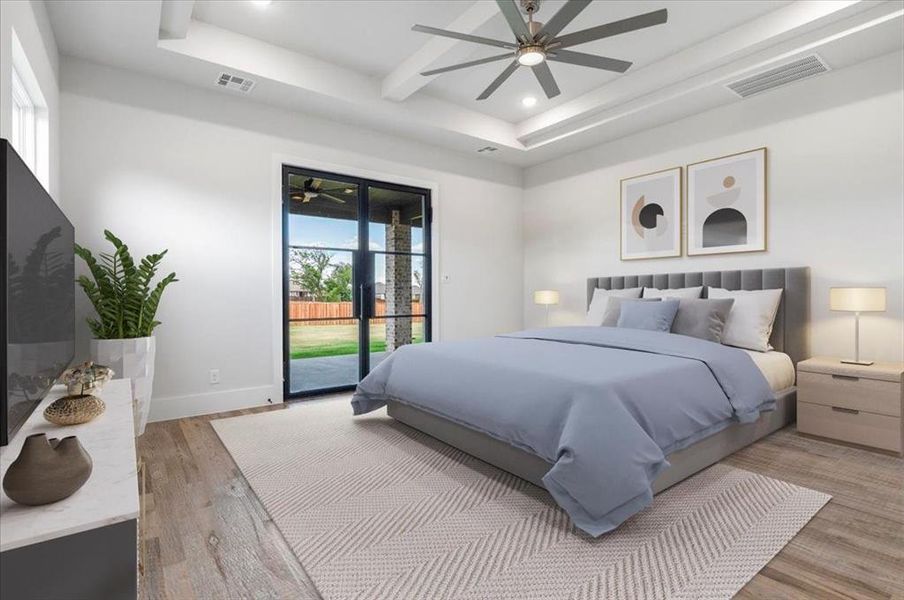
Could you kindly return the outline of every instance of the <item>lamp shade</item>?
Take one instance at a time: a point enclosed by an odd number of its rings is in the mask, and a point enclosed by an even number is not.
[[[558,304],[559,300],[559,292],[555,290],[539,290],[534,292],[534,303],[540,305],[551,305]]]
[[[830,292],[830,309],[834,311],[869,312],[882,312],[886,310],[886,287],[831,287]]]

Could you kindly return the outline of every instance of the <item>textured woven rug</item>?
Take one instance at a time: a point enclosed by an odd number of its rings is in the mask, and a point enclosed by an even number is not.
[[[388,418],[385,414],[352,418],[348,401],[328,401],[278,411],[213,421],[213,427],[325,599],[583,599],[730,598],[751,578],[807,523],[831,497],[825,494],[727,466],[717,465],[657,496],[652,507],[636,515],[615,531],[594,539],[573,528],[566,514],[539,488]]]

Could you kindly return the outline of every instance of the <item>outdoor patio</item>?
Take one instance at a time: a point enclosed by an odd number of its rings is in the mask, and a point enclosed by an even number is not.
[[[294,359],[290,360],[290,392],[294,393],[355,384],[358,380],[358,357],[354,354],[344,355]],[[377,366],[389,353],[385,352],[371,353],[371,369]]]

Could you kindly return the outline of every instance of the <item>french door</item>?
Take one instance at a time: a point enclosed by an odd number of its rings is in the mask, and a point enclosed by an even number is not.
[[[284,358],[284,391],[286,398],[301,397],[350,389],[391,352],[403,345],[431,341],[431,210],[429,190],[308,169],[283,166]]]

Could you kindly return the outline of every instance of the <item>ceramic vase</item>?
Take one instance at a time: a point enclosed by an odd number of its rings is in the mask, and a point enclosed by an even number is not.
[[[131,382],[136,435],[143,435],[148,417],[153,386],[155,351],[155,338],[151,336],[143,338],[91,340],[91,356],[95,363],[106,365],[114,371],[116,378],[129,378]]]
[[[75,493],[90,477],[93,467],[92,460],[75,436],[66,437],[61,440],[53,439],[48,440],[44,433],[30,435],[26,438],[19,456],[15,459],[8,469],[2,483],[3,489],[8,497],[19,504],[35,506],[59,501]]]

